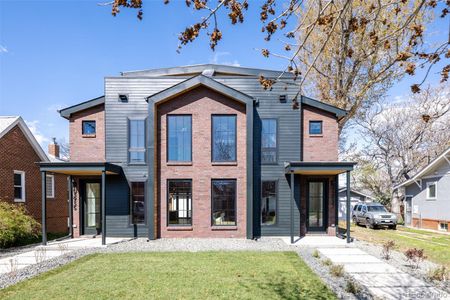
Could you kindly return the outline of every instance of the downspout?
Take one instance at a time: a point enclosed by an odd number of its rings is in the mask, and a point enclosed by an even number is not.
[[[302,95],[300,95],[299,110],[300,108],[300,131],[301,129],[300,136],[300,161],[303,161],[303,155],[304,141],[303,143],[304,135],[304,115],[302,105]]]

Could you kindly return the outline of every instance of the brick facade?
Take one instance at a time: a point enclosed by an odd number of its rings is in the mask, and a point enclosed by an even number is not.
[[[70,160],[73,162],[105,162],[105,119],[104,105],[102,104],[73,114],[70,118],[69,132],[70,142]],[[96,121],[96,135],[82,135],[82,121]]]
[[[450,220],[443,220],[425,219],[413,218],[412,221],[412,227],[419,228],[434,230],[439,230],[439,224],[442,223],[450,223]]]
[[[0,139],[0,200],[19,205],[24,205],[27,211],[41,224],[41,176],[39,168],[36,163],[42,161],[23,133],[19,126],[15,126]],[[47,230],[50,232],[67,232],[68,205],[67,198],[67,177],[63,175],[55,174],[55,198],[47,198]],[[25,203],[14,202],[14,170],[25,172]]]
[[[303,161],[338,161],[338,123],[336,118],[333,114],[308,106],[303,106]],[[309,135],[309,121],[322,121],[322,134],[318,135]]]
[[[234,100],[206,88],[200,87],[158,106],[157,121],[158,126],[157,135],[157,175],[158,181],[156,208],[156,221],[158,237],[246,237],[246,120],[245,105],[239,103]],[[211,162],[211,134],[212,114],[237,114],[237,163],[232,163],[225,165],[219,165]],[[192,114],[192,164],[173,164],[167,163],[166,122],[168,114]],[[237,227],[211,227],[211,179],[237,179],[237,209],[236,213]],[[167,179],[192,179],[192,226],[185,228],[171,228],[167,226]]]

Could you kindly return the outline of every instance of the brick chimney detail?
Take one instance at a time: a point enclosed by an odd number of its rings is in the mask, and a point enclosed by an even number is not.
[[[56,158],[59,158],[60,152],[60,146],[57,144],[56,139],[57,138],[53,138],[53,143],[49,144],[48,147],[48,153]]]

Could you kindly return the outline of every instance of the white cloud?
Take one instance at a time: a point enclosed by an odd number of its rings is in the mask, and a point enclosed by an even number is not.
[[[0,53],[8,53],[8,49],[6,47],[2,45],[0,45]]]
[[[221,57],[224,57],[231,56],[233,55],[229,52],[227,52],[221,51],[223,52],[217,51],[219,52],[215,52],[211,58],[210,56],[209,63],[214,64],[220,64],[236,66],[240,66],[240,64],[236,59],[234,60],[222,60]]]
[[[36,139],[43,149],[46,149],[47,145],[50,141],[50,139],[43,134],[42,133],[38,128],[39,124],[39,121],[37,120],[29,121],[25,120],[25,122],[32,133]]]

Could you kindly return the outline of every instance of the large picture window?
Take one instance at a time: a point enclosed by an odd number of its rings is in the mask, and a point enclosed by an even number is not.
[[[225,225],[236,225],[236,180],[232,179],[222,179],[218,180],[212,180],[212,225],[218,226]]]
[[[145,163],[145,152],[146,154],[145,145],[145,119],[130,119],[129,122],[129,163]]]
[[[263,181],[262,184],[261,207],[261,225],[273,225],[276,223],[277,201],[277,181]]]
[[[168,201],[167,205],[168,213],[168,225],[192,225],[192,180],[168,180]]]
[[[272,164],[277,162],[277,119],[262,119],[261,142],[261,162],[264,163]]]
[[[132,182],[131,185],[131,200],[132,220],[132,224],[145,224],[145,182]]]
[[[214,115],[212,118],[212,162],[232,162],[236,161],[236,115]]]
[[[167,117],[168,129],[168,161],[183,162],[188,162],[192,161],[192,115],[170,115]]]

